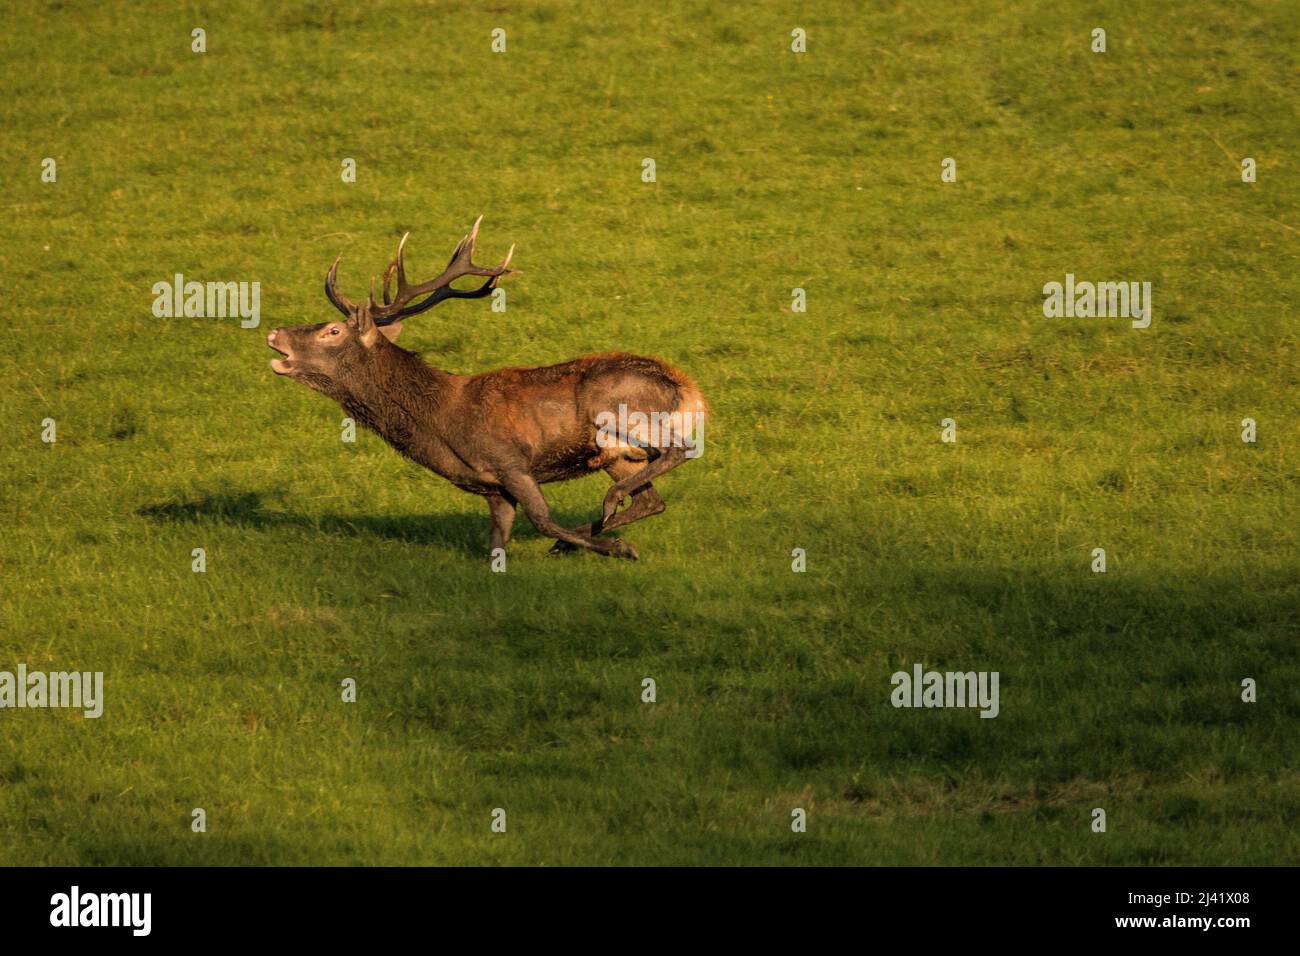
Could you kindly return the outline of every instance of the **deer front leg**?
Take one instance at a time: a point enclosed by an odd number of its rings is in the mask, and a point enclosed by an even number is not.
[[[502,492],[501,494],[490,494],[486,496],[491,516],[490,550],[494,551],[499,548],[504,549],[509,541],[516,514],[516,500]]]
[[[629,543],[616,539],[596,539],[578,534],[564,528],[554,521],[550,514],[548,505],[536,480],[528,473],[516,473],[503,478],[501,482],[505,489],[523,508],[530,521],[541,534],[608,556],[621,557],[634,560],[638,557],[635,550]]]

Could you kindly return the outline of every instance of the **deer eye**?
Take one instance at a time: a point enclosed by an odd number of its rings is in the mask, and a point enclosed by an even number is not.
[[[338,327],[332,327],[330,331],[330,335],[338,335],[339,331]]]

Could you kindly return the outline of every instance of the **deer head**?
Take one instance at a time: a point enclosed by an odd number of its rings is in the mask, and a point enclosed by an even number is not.
[[[472,262],[473,250],[482,216],[478,217],[471,232],[459,242],[444,272],[425,283],[408,284],[404,268],[404,247],[409,233],[400,240],[395,258],[382,275],[382,303],[375,300],[375,280],[372,276],[368,299],[358,306],[341,293],[337,286],[338,256],[326,275],[325,296],[342,314],[345,320],[307,326],[277,328],[268,333],[267,344],[282,356],[270,362],[274,373],[293,378],[318,391],[340,400],[354,391],[354,383],[372,369],[388,349],[402,353],[391,344],[401,331],[401,320],[424,311],[449,298],[479,298],[490,294],[502,276],[516,272],[508,267],[514,252],[514,245],[499,266],[483,269]],[[457,290],[450,283],[463,276],[486,276],[488,280],[475,290]],[[390,282],[396,276],[396,294],[390,297]]]

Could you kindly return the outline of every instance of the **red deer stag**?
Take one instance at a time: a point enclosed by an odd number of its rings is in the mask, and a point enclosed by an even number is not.
[[[662,512],[666,506],[651,482],[702,450],[702,426],[709,407],[701,391],[688,376],[659,359],[622,353],[593,354],[552,366],[509,368],[468,376],[441,371],[394,343],[404,320],[446,299],[487,297],[509,269],[514,247],[498,267],[481,268],[471,261],[481,217],[457,246],[444,272],[427,282],[409,285],[403,265],[404,236],[383,278],[383,303],[376,302],[373,276],[368,300],[356,305],[337,289],[338,258],[326,274],[325,293],[345,321],[275,329],[268,334],[267,344],[283,357],[271,361],[273,372],[298,381],[338,402],[353,419],[374,431],[399,452],[466,491],[486,498],[491,516],[490,548],[506,547],[519,505],[539,532],[556,540],[551,553],[585,548],[604,555],[637,559],[630,542],[597,535]],[[552,518],[540,484],[585,476],[602,469],[613,479],[598,519],[576,528],[563,528]],[[488,277],[478,289],[454,289],[450,283],[464,276]],[[390,299],[390,282],[395,274],[398,286]],[[630,506],[618,510],[630,494]]]

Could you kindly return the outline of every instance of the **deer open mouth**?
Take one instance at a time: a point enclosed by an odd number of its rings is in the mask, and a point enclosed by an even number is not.
[[[275,333],[273,332],[268,337],[267,346],[284,357],[280,359],[273,359],[270,364],[272,369],[276,374],[283,375],[288,374],[291,369],[291,360],[290,351],[274,343]]]

